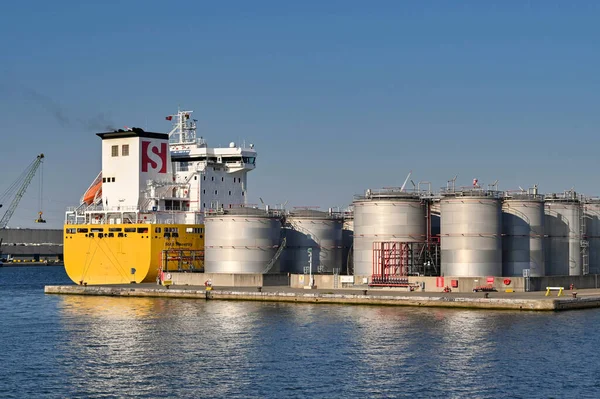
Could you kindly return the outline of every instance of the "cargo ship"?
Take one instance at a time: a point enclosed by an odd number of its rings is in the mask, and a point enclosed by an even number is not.
[[[147,132],[140,128],[128,128],[96,134],[102,141],[102,166],[100,172],[83,195],[78,206],[70,208],[66,212],[64,228],[64,265],[69,278],[80,285],[141,283],[164,280],[164,271],[202,271],[204,266],[204,211],[210,209],[229,209],[243,207],[247,204],[247,173],[255,168],[257,154],[252,143],[247,146],[232,142],[226,147],[209,147],[203,137],[197,137],[197,121],[192,116],[193,111],[179,111],[165,118],[174,124],[170,133]]]

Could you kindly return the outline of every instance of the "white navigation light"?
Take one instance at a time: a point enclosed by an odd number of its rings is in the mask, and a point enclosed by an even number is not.
[[[235,142],[230,142],[229,147],[231,148],[235,148],[236,146]]]

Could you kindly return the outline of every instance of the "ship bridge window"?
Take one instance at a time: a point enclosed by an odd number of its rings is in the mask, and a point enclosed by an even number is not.
[[[189,169],[189,164],[191,163],[187,162],[183,161],[184,162],[175,162],[175,167],[176,171],[188,171]]]
[[[227,158],[223,158],[225,163],[237,163],[242,161],[242,157],[225,157]]]
[[[88,229],[86,228],[78,228],[77,231],[79,233],[88,233]]]
[[[165,210],[170,211],[177,210],[181,210],[181,201],[171,200],[165,200]]]
[[[136,232],[136,228],[128,227],[123,230],[126,232]]]
[[[146,227],[142,227],[144,228],[137,228],[137,233],[144,233],[142,234],[148,233],[148,228]]]
[[[254,165],[255,163],[256,158],[254,157],[242,157],[244,163],[246,163]]]

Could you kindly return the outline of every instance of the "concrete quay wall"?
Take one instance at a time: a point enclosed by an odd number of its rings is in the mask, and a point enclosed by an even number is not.
[[[72,285],[68,286],[45,286],[45,294],[81,295],[135,297],[180,298],[214,300],[239,300],[308,303],[339,304],[433,307],[485,309],[502,310],[522,310],[545,311],[565,310],[595,307],[600,307],[600,297],[586,298],[555,298],[533,299],[462,297],[454,295],[446,296],[390,295],[372,295],[361,293],[343,294],[308,292],[310,293],[281,291],[271,292],[253,292],[234,290],[218,290],[206,291],[202,289],[179,289],[173,286],[169,289],[159,286],[152,288],[129,286],[85,286]]]

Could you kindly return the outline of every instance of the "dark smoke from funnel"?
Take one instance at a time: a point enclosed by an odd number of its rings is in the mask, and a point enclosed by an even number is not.
[[[118,130],[114,127],[114,123],[108,119],[104,113],[100,113],[94,117],[87,119],[78,119],[78,122],[82,124],[87,130],[99,132],[102,131],[113,131]]]
[[[22,94],[25,99],[38,105],[49,113],[63,127],[71,127],[77,129],[83,129],[89,131],[112,131],[116,130],[115,125],[104,113],[88,118],[79,118],[72,120],[66,115],[70,114],[56,101],[50,97],[43,94],[29,87],[21,85],[13,85],[9,86],[5,84],[0,84],[0,91],[14,92],[11,94]]]
[[[62,107],[56,102],[50,98],[30,88],[23,87],[22,89],[24,94],[26,98],[39,105],[51,114],[58,121],[61,126],[66,127],[70,126],[70,121]]]

